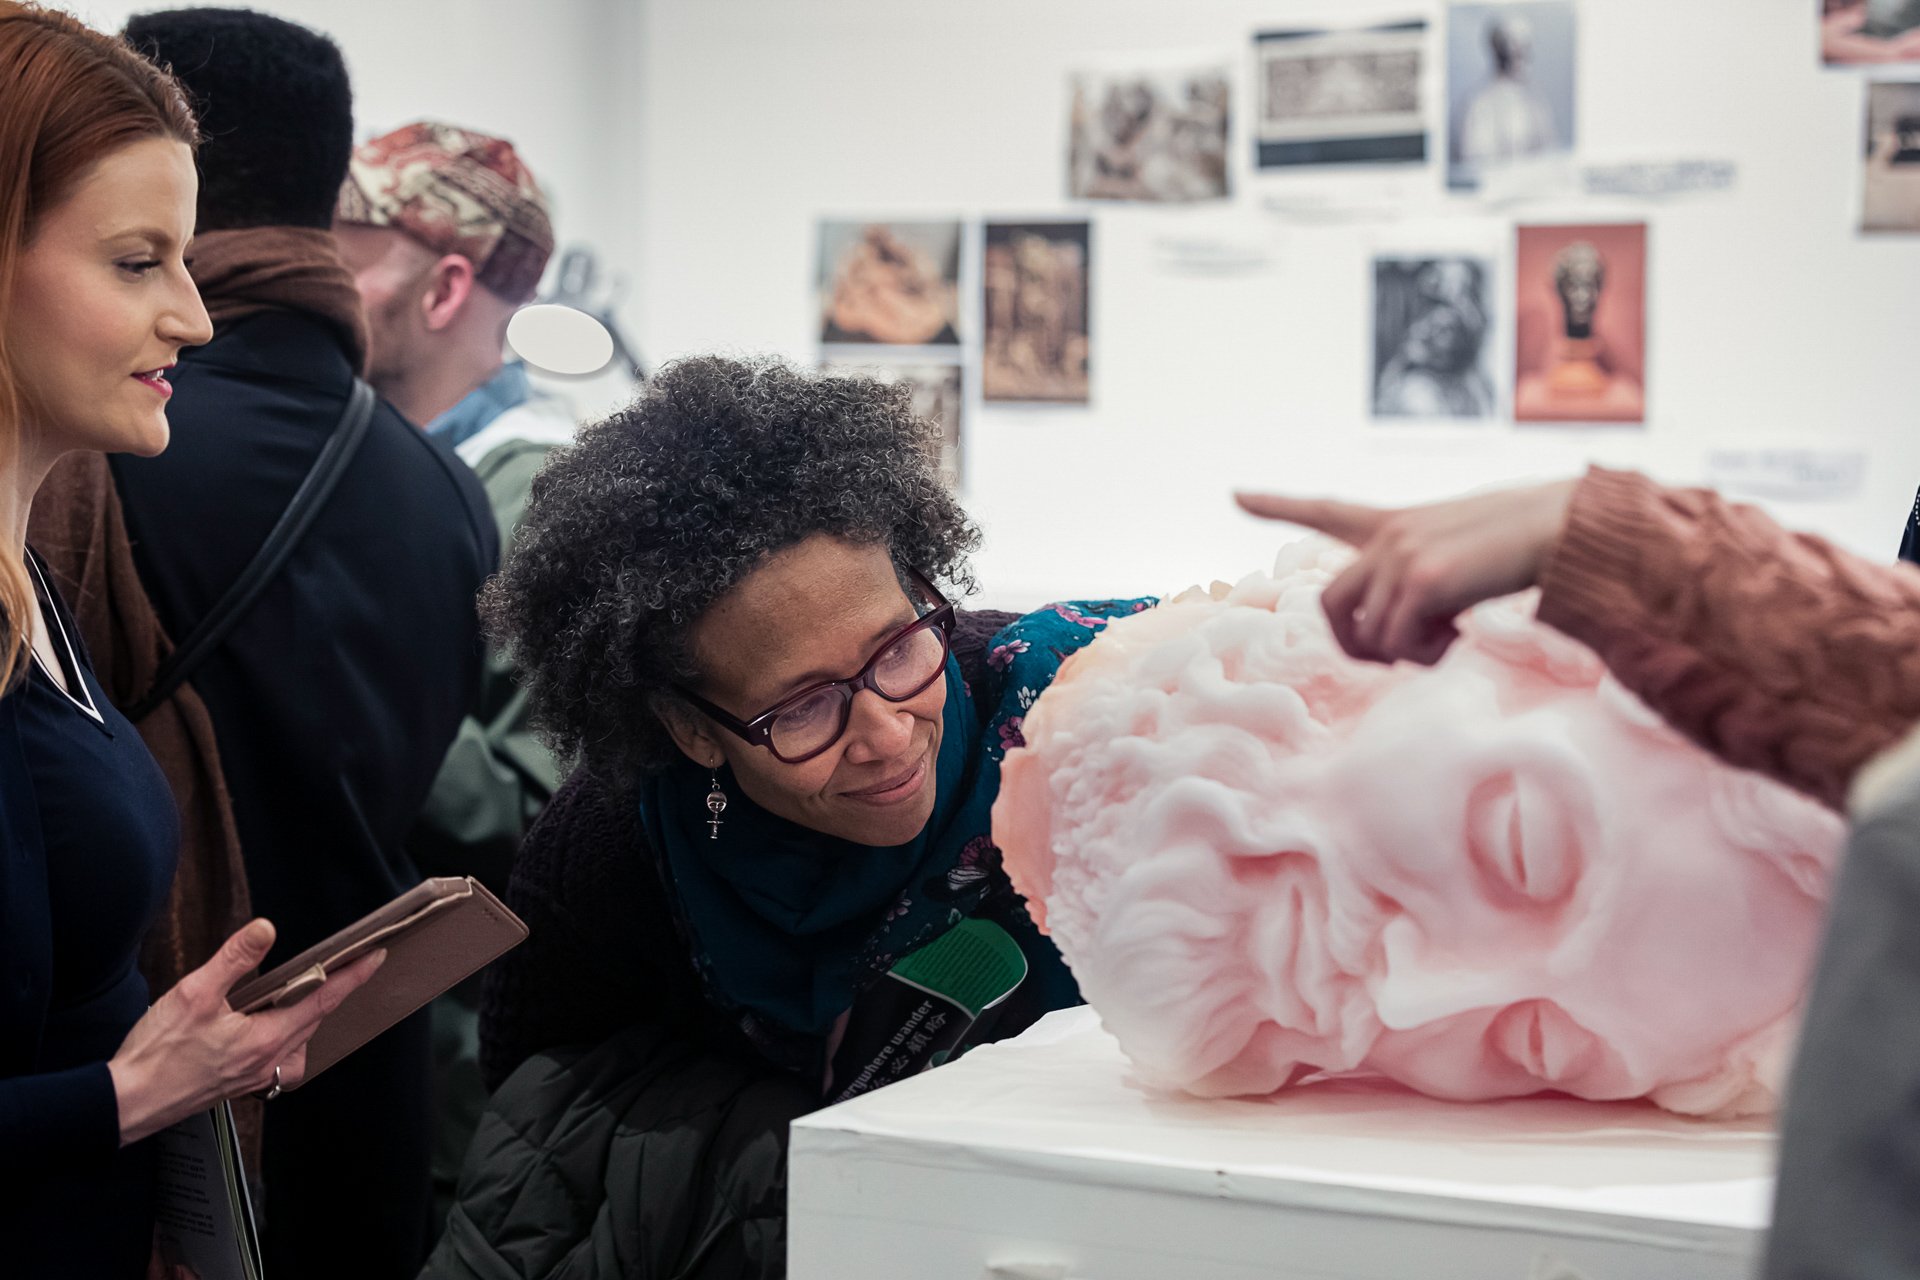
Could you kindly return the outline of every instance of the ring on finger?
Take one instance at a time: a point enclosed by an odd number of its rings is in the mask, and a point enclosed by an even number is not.
[[[275,1065],[272,1076],[272,1083],[269,1088],[254,1095],[264,1101],[272,1101],[281,1095],[283,1091],[281,1066]]]

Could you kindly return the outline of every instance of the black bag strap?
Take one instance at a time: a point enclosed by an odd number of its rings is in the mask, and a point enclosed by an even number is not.
[[[245,569],[210,611],[162,663],[148,692],[124,711],[129,720],[138,723],[168,699],[206,661],[241,620],[286,561],[315,520],[357,452],[368,431],[377,399],[373,390],[364,380],[356,378],[345,408],[333,432],[270,533]]]

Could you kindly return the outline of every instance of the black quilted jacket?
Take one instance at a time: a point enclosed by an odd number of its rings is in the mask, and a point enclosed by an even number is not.
[[[669,1280],[775,1280],[785,1274],[785,1162],[787,1125],[819,1104],[814,1090],[748,1059],[703,1053],[687,1038],[660,1027],[633,1027],[590,1047],[543,1052],[525,1062],[493,1099],[471,1145],[445,1233],[420,1280]]]

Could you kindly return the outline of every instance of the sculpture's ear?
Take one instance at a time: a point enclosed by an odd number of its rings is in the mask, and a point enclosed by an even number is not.
[[[1046,905],[1052,893],[1055,864],[1052,800],[1048,776],[1049,761],[1034,749],[1012,749],[1003,761],[1000,790],[991,810],[991,832],[994,843],[1002,850],[1002,865],[1015,890],[1026,900],[1028,913],[1042,934],[1047,934]]]
[[[1769,862],[1810,899],[1824,904],[1831,896],[1831,883],[1844,841],[1845,827],[1838,815],[1780,785],[1754,775],[1714,765],[1708,805],[1718,827],[1733,844]]]

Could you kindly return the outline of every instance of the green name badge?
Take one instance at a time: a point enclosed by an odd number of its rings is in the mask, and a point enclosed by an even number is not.
[[[981,1019],[1016,991],[1029,971],[1024,953],[1005,930],[990,921],[966,918],[930,943],[902,958],[881,980],[855,1003],[833,1065],[833,1101],[842,1101],[950,1059]]]

